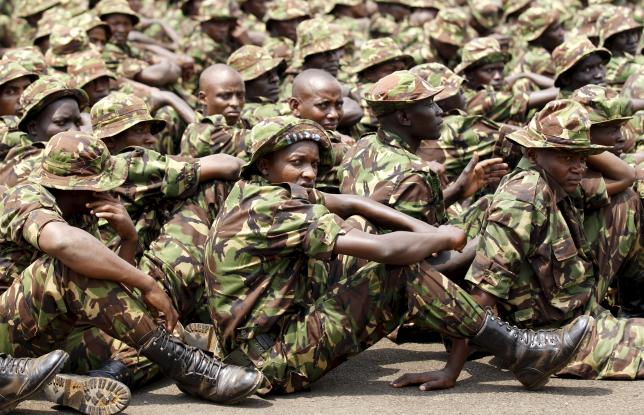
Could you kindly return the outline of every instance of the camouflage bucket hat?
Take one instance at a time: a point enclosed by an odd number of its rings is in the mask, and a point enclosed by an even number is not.
[[[60,4],[60,0],[26,0],[21,2],[20,7],[16,8],[17,12],[17,16],[23,18],[37,14],[45,11],[51,8]]]
[[[439,63],[428,63],[413,67],[410,71],[423,79],[433,88],[443,88],[441,92],[434,96],[435,101],[446,99],[460,93],[464,79],[450,70],[449,68]]]
[[[102,192],[111,190],[123,184],[127,178],[128,170],[127,159],[112,157],[106,145],[88,133],[73,131],[57,133],[49,141],[44,150],[41,166],[34,171],[29,178],[30,181],[47,187],[63,190],[80,190]]]
[[[75,99],[78,103],[81,110],[87,105],[89,99],[84,91],[70,86],[69,79],[66,75],[50,75],[41,77],[26,88],[20,98],[20,103],[23,113],[18,125],[20,130],[26,132],[28,122],[45,107],[56,100],[69,97]]]
[[[50,46],[45,55],[45,60],[49,66],[58,67],[66,67],[71,59],[80,53],[93,51],[96,53],[90,45],[89,38],[84,28],[76,26],[67,26],[57,25],[54,29],[50,37]]]
[[[240,177],[247,178],[254,174],[258,174],[254,164],[263,157],[301,141],[312,141],[318,144],[320,151],[320,164],[318,168],[318,175],[323,174],[331,167],[331,142],[323,127],[311,120],[301,119],[289,115],[269,118],[255,125],[252,129],[250,134],[251,160],[241,168]]]
[[[594,37],[599,37],[599,29],[597,25],[597,21],[605,9],[607,8],[603,5],[594,4],[596,5],[591,5],[582,10],[577,14],[577,18],[574,25],[575,28],[571,31],[571,35],[578,36],[582,35],[589,38]]]
[[[440,0],[402,0],[402,4],[412,8],[428,8],[439,9],[444,6],[444,2]]]
[[[143,100],[133,95],[120,92],[112,92],[111,94],[97,102],[90,110],[90,116],[94,134],[97,139],[103,139],[115,136],[125,131],[130,128],[142,123],[146,123],[150,124],[151,133],[156,134],[163,130],[166,125],[166,121],[153,118],[150,113],[148,108]]]
[[[36,44],[37,40],[44,37],[51,35],[55,29],[56,25],[60,25],[60,22],[65,22],[69,21],[72,17],[70,13],[64,9],[57,7],[48,10],[44,12],[43,16],[38,23],[38,28],[33,40],[32,44]]]
[[[381,37],[386,36],[393,36],[398,30],[398,24],[394,20],[380,15],[376,15],[375,17],[371,19],[369,29],[370,33],[375,34]],[[376,37],[375,35],[371,37]]]
[[[285,21],[305,17],[307,18],[311,16],[309,6],[307,2],[302,0],[273,0],[268,5],[268,9],[265,16],[265,21],[267,26],[271,20],[278,21]]]
[[[611,54],[607,49],[600,47],[596,47],[587,37],[579,36],[567,40],[553,50],[552,57],[555,67],[555,86],[560,86],[560,80],[561,76],[576,65],[579,61],[592,54],[599,54],[607,63],[611,58]]]
[[[103,28],[106,32],[108,39],[111,34],[111,30],[109,25],[98,18],[97,16],[90,12],[86,12],[74,17],[71,25],[83,28],[86,32],[96,28]]]
[[[425,24],[425,31],[432,38],[444,43],[461,47],[465,44],[468,37],[467,32],[469,17],[467,13],[462,8],[445,8],[440,10],[434,19]]]
[[[70,59],[67,68],[67,72],[72,79],[72,84],[77,88],[82,89],[89,83],[102,77],[106,77],[116,81],[117,77],[110,71],[107,68],[100,54],[92,54],[91,56],[77,57]]]
[[[532,2],[532,0],[506,0],[504,3],[504,17],[507,21],[507,17],[521,10]]]
[[[96,13],[100,18],[101,20],[105,20],[105,17],[111,14],[120,14],[125,15],[131,18],[134,25],[138,24],[140,20],[139,16],[131,9],[127,0],[101,0],[96,7]]]
[[[611,7],[604,11],[599,17],[597,21],[597,27],[599,28],[600,46],[603,46],[608,38],[619,33],[635,29],[639,29],[641,31],[644,26],[643,24],[636,21],[633,17],[633,11],[625,7]]]
[[[35,72],[41,75],[46,74],[48,68],[44,56],[39,49],[33,46],[27,46],[27,47],[8,49],[3,56],[3,61],[15,61],[20,62],[21,65],[27,69]]]
[[[501,19],[503,12],[503,4],[501,0],[468,0],[468,4],[473,18],[486,29],[491,29],[497,26]]]
[[[442,91],[442,88],[433,88],[419,76],[409,71],[397,71],[382,78],[372,86],[372,88],[365,95],[366,102],[376,115],[382,115],[427,99],[433,98]]]
[[[590,131],[591,123],[588,112],[582,105],[575,101],[567,99],[563,99],[550,102],[539,112],[534,116],[527,127],[508,135],[508,140],[527,148],[550,149],[556,149],[589,155],[598,154],[611,148],[609,147],[590,144]]]
[[[624,97],[629,98],[644,99],[644,66],[640,66],[626,81],[623,86],[622,93]]]
[[[243,81],[250,81],[259,77],[265,73],[279,66],[285,60],[281,58],[273,58],[268,51],[261,47],[253,45],[245,45],[231,54],[226,63],[241,74]]]
[[[36,71],[30,70],[24,67],[17,61],[9,59],[0,59],[0,88],[7,83],[20,78],[25,77],[30,77],[34,81],[38,79],[39,75]]]
[[[232,21],[238,19],[231,13],[231,9],[227,0],[204,0],[200,5],[197,16],[193,18],[202,23],[212,20],[227,21]]]
[[[296,49],[298,58],[303,61],[308,56],[338,49],[344,46],[349,42],[339,29],[322,18],[316,18],[301,22],[297,27],[297,38]]]
[[[491,36],[476,38],[468,42],[463,48],[461,52],[461,63],[455,68],[454,72],[460,75],[467,69],[474,66],[500,62],[507,63],[510,59],[510,54],[501,51],[500,45],[497,39]]]
[[[587,85],[576,90],[571,97],[571,98],[584,106],[589,113],[589,118],[592,125],[621,125],[633,118],[630,116],[624,116],[631,113],[630,100],[623,98],[613,88],[607,88],[597,85]]]
[[[361,46],[356,61],[349,70],[350,73],[359,73],[369,68],[385,62],[399,59],[405,61],[408,68],[414,61],[412,56],[402,52],[400,48],[392,38],[388,37],[382,38],[370,39]]]
[[[537,6],[538,7],[531,7],[522,13],[519,17],[517,22],[523,38],[527,41],[532,41],[538,38],[553,24],[559,21],[559,12],[554,9],[549,9]]]

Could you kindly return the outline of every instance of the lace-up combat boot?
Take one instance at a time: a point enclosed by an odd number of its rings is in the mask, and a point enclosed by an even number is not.
[[[141,353],[160,366],[163,373],[177,382],[180,389],[187,394],[218,403],[233,404],[253,394],[262,382],[263,378],[262,374],[255,369],[225,364],[199,349],[186,345],[160,327],[148,335],[142,343]]]
[[[512,371],[517,379],[528,389],[537,389],[545,385],[548,381],[550,376],[560,370],[574,357],[586,335],[593,325],[593,319],[589,316],[581,316],[562,328],[547,330],[536,330],[520,329],[505,322],[488,312],[484,323],[478,334],[470,341],[493,354],[500,367]]]
[[[29,398],[41,390],[62,368],[69,357],[64,351],[56,350],[35,359],[27,358],[14,358],[4,354],[0,354],[0,414],[6,414],[13,410],[20,402]]]

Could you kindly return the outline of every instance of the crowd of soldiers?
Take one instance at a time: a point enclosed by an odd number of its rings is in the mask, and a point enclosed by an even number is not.
[[[644,7],[634,0],[9,0],[0,5],[0,415],[42,390],[51,401],[86,414],[116,414],[128,406],[133,390],[165,375],[190,397],[231,405],[250,396],[300,392],[335,367],[386,337],[397,343],[442,340],[447,351],[443,370],[401,375],[390,386],[420,385],[421,391],[454,387],[466,360],[492,355],[495,366],[509,370],[528,389],[542,388],[553,375],[585,379],[644,379],[644,35]]]

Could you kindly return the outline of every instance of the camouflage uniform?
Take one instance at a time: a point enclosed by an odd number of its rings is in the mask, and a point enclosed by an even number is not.
[[[31,45],[37,31],[37,27],[33,27],[26,22],[25,18],[43,12],[60,5],[60,0],[32,0],[21,2],[20,6],[16,8],[16,17],[20,18],[13,22],[12,26],[13,32],[13,38],[18,46],[24,46]]]
[[[344,37],[351,40],[352,38],[354,45],[359,46],[369,38],[369,23],[368,19],[357,19],[352,17],[344,16],[327,15],[326,17],[334,25],[342,28]],[[327,6],[326,13],[332,13],[333,9],[338,5],[355,6],[362,4],[364,0],[332,0],[334,1],[325,2]]]
[[[536,40],[552,25],[559,22],[559,15],[556,10],[548,9],[541,7],[531,7],[521,14],[517,22],[518,27],[521,32],[521,39],[513,49],[516,53],[509,65],[511,71],[515,73],[522,72],[530,72],[540,74],[549,77],[554,75],[553,68],[553,64],[550,53],[543,47],[529,44],[529,42]]]
[[[641,34],[644,24],[636,22],[632,16],[632,11],[625,7],[614,7],[605,11],[599,18],[596,25],[599,27],[600,45],[605,46],[606,40],[612,36],[625,31],[639,29]],[[607,65],[605,79],[608,84],[620,86],[625,82],[628,77],[644,65],[644,59],[641,55],[633,56],[626,53],[622,56],[613,56]]]
[[[424,29],[430,39],[432,38],[441,42],[461,48],[468,40],[475,36],[475,34],[469,25],[469,15],[461,8],[443,8],[438,13],[435,18],[424,25]],[[437,62],[442,64],[453,70],[460,61],[460,55],[449,61],[445,61],[431,47],[427,46],[429,41],[423,44],[423,52],[422,57],[425,62]]]
[[[273,391],[289,393],[302,390],[348,358],[361,352],[379,340],[410,315],[422,316],[425,327],[441,331],[456,337],[469,337],[476,333],[482,322],[483,311],[460,289],[424,262],[406,267],[396,267],[332,255],[336,238],[350,229],[350,220],[344,221],[324,207],[324,193],[292,184],[273,185],[257,174],[254,164],[258,158],[301,140],[312,140],[319,144],[323,159],[330,146],[323,130],[313,122],[284,117],[264,121],[252,129],[253,157],[243,170],[243,179],[236,183],[211,229],[206,246],[206,281],[211,316],[217,327],[217,335],[221,353],[227,360],[256,366],[269,381]],[[361,268],[356,262],[365,263]]]
[[[38,22],[37,30],[34,36],[32,43],[35,47],[38,43],[38,41],[44,38],[49,38],[57,26],[61,28],[61,22],[69,22],[72,17],[68,11],[59,7],[55,7],[45,11],[42,17]],[[46,49],[41,52],[45,53]]]
[[[585,181],[572,195],[565,192],[550,175],[524,157],[515,170],[504,179],[494,197],[474,261],[465,279],[496,298],[500,311],[509,321],[525,327],[539,327],[558,326],[582,314],[592,314],[596,320],[595,327],[574,358],[559,374],[587,379],[631,379],[644,377],[644,319],[617,319],[599,305],[606,293],[610,282],[634,253],[641,225],[639,218],[640,202],[630,189],[608,199],[605,185],[601,179],[595,186],[585,186]],[[528,148],[545,148],[579,152],[589,155],[605,151],[606,147],[591,145],[589,138],[590,121],[588,114],[580,104],[570,100],[553,101],[533,118],[528,127],[510,135],[509,140]]]
[[[38,48],[31,46],[12,49],[7,50],[3,56],[3,60],[8,61],[18,61],[22,66],[28,70],[33,71],[41,75],[47,74],[48,68],[43,55]]]
[[[570,37],[572,38],[580,36],[584,36],[591,40],[593,44],[599,44],[599,32],[597,24],[597,21],[602,13],[606,9],[606,5],[597,4],[590,5],[584,9],[579,11],[574,21],[573,27],[570,31]]]
[[[269,3],[267,12],[265,18],[265,23],[268,30],[271,21],[284,21],[302,18],[307,18],[312,17],[307,2],[300,0],[274,0]],[[289,65],[293,57],[294,43],[292,40],[285,37],[269,37],[265,42],[263,46],[266,50],[271,51],[272,56],[284,59]]]
[[[74,60],[93,59],[100,58],[100,53],[90,44],[88,36],[84,28],[78,27],[72,27],[58,26],[54,28],[50,37],[50,47],[45,55],[45,60],[47,65],[65,73],[69,62]]]
[[[575,66],[579,61],[592,54],[596,54],[600,56],[607,62],[611,59],[611,54],[606,48],[594,46],[588,38],[579,35],[578,37],[565,40],[562,44],[555,48],[552,53],[552,58],[555,70],[554,82],[556,87],[561,87],[560,79],[562,75]],[[567,91],[562,89],[560,92],[560,98],[568,98],[573,91]]]
[[[493,31],[500,22],[503,14],[503,2],[500,0],[468,0],[468,4],[472,18],[487,31]]]
[[[240,119],[235,125],[229,126],[226,121],[224,116],[220,114],[209,116],[200,116],[198,121],[189,125],[186,129],[181,139],[181,147],[180,156],[200,157],[212,154],[224,153],[238,157],[244,160],[249,158],[248,151],[248,147],[246,142],[249,131],[249,125],[244,119]]]
[[[644,111],[638,111],[630,122],[626,126],[623,131],[627,137],[627,142],[630,136],[631,141],[635,142],[635,147],[630,151],[635,152],[639,152],[644,151]],[[644,68],[640,68],[637,72],[631,75],[625,83],[622,90],[622,95],[627,98],[644,99]]]

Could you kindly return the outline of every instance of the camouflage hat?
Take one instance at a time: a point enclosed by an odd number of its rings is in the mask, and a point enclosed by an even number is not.
[[[115,75],[107,67],[100,54],[93,54],[93,56],[89,56],[75,57],[68,62],[67,71],[72,80],[72,84],[77,88],[82,89],[91,82],[102,77],[107,77],[113,80],[117,79]]]
[[[408,68],[414,61],[412,56],[404,53],[391,37],[384,37],[367,40],[360,48],[357,59],[349,70],[352,73],[359,73],[369,68],[382,63],[394,60],[404,60]]]
[[[271,20],[282,21],[290,20],[303,17],[307,18],[311,16],[309,6],[307,2],[302,0],[273,0],[268,4],[268,8],[265,17],[265,21],[267,25]]]
[[[127,0],[101,0],[96,7],[96,13],[100,18],[101,20],[105,20],[106,16],[113,14],[120,14],[125,15],[131,18],[133,22],[133,25],[137,25],[140,20],[139,16],[131,9]]]
[[[520,15],[517,22],[523,38],[527,41],[532,41],[538,38],[553,24],[559,21],[559,12],[554,9],[548,9],[544,7],[536,6],[528,9]]]
[[[250,81],[259,77],[269,71],[279,66],[284,60],[281,58],[273,58],[267,50],[261,47],[253,45],[245,45],[231,54],[226,63],[241,74],[243,81]]]
[[[87,55],[93,52],[98,54],[90,44],[89,38],[84,28],[77,26],[57,25],[54,29],[50,37],[50,46],[45,55],[45,60],[49,66],[58,67],[66,67],[71,59],[78,58],[79,54]]]
[[[467,13],[462,8],[442,8],[437,14],[433,20],[425,24],[425,31],[432,38],[444,43],[461,47],[466,43],[468,36],[467,32],[469,17]]]
[[[446,99],[455,95],[461,93],[461,87],[464,81],[464,80],[461,76],[457,75],[447,67],[439,63],[426,63],[414,67],[409,71],[419,76],[429,84],[432,88],[443,88],[441,92],[434,96],[435,101]]]
[[[2,58],[7,61],[15,61],[20,62],[21,65],[27,69],[35,72],[41,75],[46,74],[48,67],[45,61],[45,57],[37,47],[31,46],[16,48],[6,50]]]
[[[104,29],[109,37],[111,33],[110,26],[106,23],[98,18],[97,16],[90,12],[86,12],[74,17],[72,21],[71,25],[83,28],[86,32],[96,28],[100,27]]]
[[[582,105],[575,101],[567,99],[550,101],[545,107],[532,118],[528,126],[508,135],[508,140],[527,148],[550,149],[556,149],[589,155],[598,154],[611,148],[609,147],[590,144],[590,131],[591,123],[588,112]]]
[[[499,23],[503,14],[503,4],[501,0],[468,0],[468,4],[473,18],[486,29],[491,29],[497,26]]]
[[[634,73],[630,75],[626,81],[623,86],[622,91],[623,96],[627,98],[644,99],[644,66],[640,66]]]
[[[631,113],[630,100],[621,97],[614,89],[596,85],[587,85],[576,90],[571,97],[571,98],[584,106],[589,113],[589,117],[592,125],[621,125],[633,118],[630,116],[624,116]]]
[[[340,29],[329,23],[324,18],[314,18],[299,23],[297,27],[297,32],[296,53],[298,58],[302,61],[308,56],[338,49],[346,45],[350,41],[342,33]]]
[[[377,15],[372,18],[370,22],[369,31],[373,34],[377,34],[377,36],[393,36],[399,29],[398,24],[392,19],[381,15]]]
[[[320,146],[320,164],[318,168],[318,174],[322,174],[332,166],[328,163],[331,150],[331,142],[324,128],[315,122],[307,119],[302,119],[290,115],[268,118],[255,125],[250,132],[251,159],[241,168],[240,177],[247,178],[258,173],[254,164],[263,157],[301,141],[314,141]]]
[[[25,0],[16,8],[17,12],[17,16],[23,18],[38,14],[60,4],[60,0]]]
[[[597,22],[597,27],[599,28],[600,46],[605,45],[606,40],[612,36],[622,32],[635,29],[639,29],[641,31],[644,25],[634,20],[632,10],[625,7],[611,7],[601,14]]]
[[[521,10],[530,4],[533,0],[506,0],[504,3],[504,18],[507,19],[507,17]]]
[[[152,134],[156,134],[163,130],[166,126],[166,122],[152,117],[144,101],[136,96],[116,91],[111,93],[106,97],[98,101],[91,109],[90,114],[94,135],[98,139],[103,139],[115,136],[141,123],[148,123]]]
[[[376,115],[382,115],[427,99],[433,98],[442,91],[442,88],[433,88],[419,76],[409,71],[397,71],[382,78],[372,86],[370,90],[365,94],[365,99],[367,103]]]
[[[589,38],[594,37],[599,37],[599,29],[597,25],[597,21],[604,10],[607,10],[605,5],[594,4],[596,5],[591,5],[579,11],[575,20],[574,28],[571,32],[571,36],[585,36]]]
[[[35,45],[38,40],[44,37],[50,36],[54,30],[56,26],[62,22],[68,22],[72,17],[70,13],[64,9],[59,7],[56,7],[49,9],[43,13],[43,17],[39,20],[36,34],[34,36],[32,44]]]
[[[578,36],[566,40],[560,45],[555,48],[552,53],[552,57],[555,67],[555,86],[560,86],[560,80],[561,76],[576,65],[579,61],[592,54],[598,54],[607,62],[611,59],[611,53],[606,49],[601,47],[597,47],[587,38],[582,36]]]
[[[88,97],[84,91],[70,86],[69,78],[65,75],[49,75],[41,77],[26,88],[20,98],[20,105],[22,109],[22,116],[19,122],[18,126],[20,130],[26,132],[28,122],[44,108],[51,103],[59,99],[69,97],[74,98],[78,103],[81,109],[87,105],[88,101]]]
[[[204,0],[200,5],[197,16],[193,18],[201,23],[206,22],[211,20],[228,21],[236,20],[236,17],[231,13],[231,9],[227,0]]]
[[[486,37],[481,37],[473,39],[464,46],[461,52],[461,63],[455,68],[454,73],[461,74],[467,69],[471,67],[486,64],[502,62],[505,63],[510,60],[510,54],[501,51],[500,45],[497,39],[491,36]]]
[[[0,60],[0,89],[7,83],[12,81],[26,76],[31,78],[35,81],[40,76],[37,72],[32,70],[28,70],[17,61],[9,59],[4,58]]]
[[[29,177],[30,181],[43,186],[63,190],[78,190],[102,192],[114,189],[123,184],[127,178],[128,172],[127,159],[111,156],[107,147],[100,140],[96,140],[91,134],[77,131],[69,131],[56,134],[49,141],[44,149],[41,166],[35,169]]]
[[[323,2],[321,12],[325,14],[331,13],[336,6],[347,6],[351,7],[361,5],[365,0],[330,0]]]

